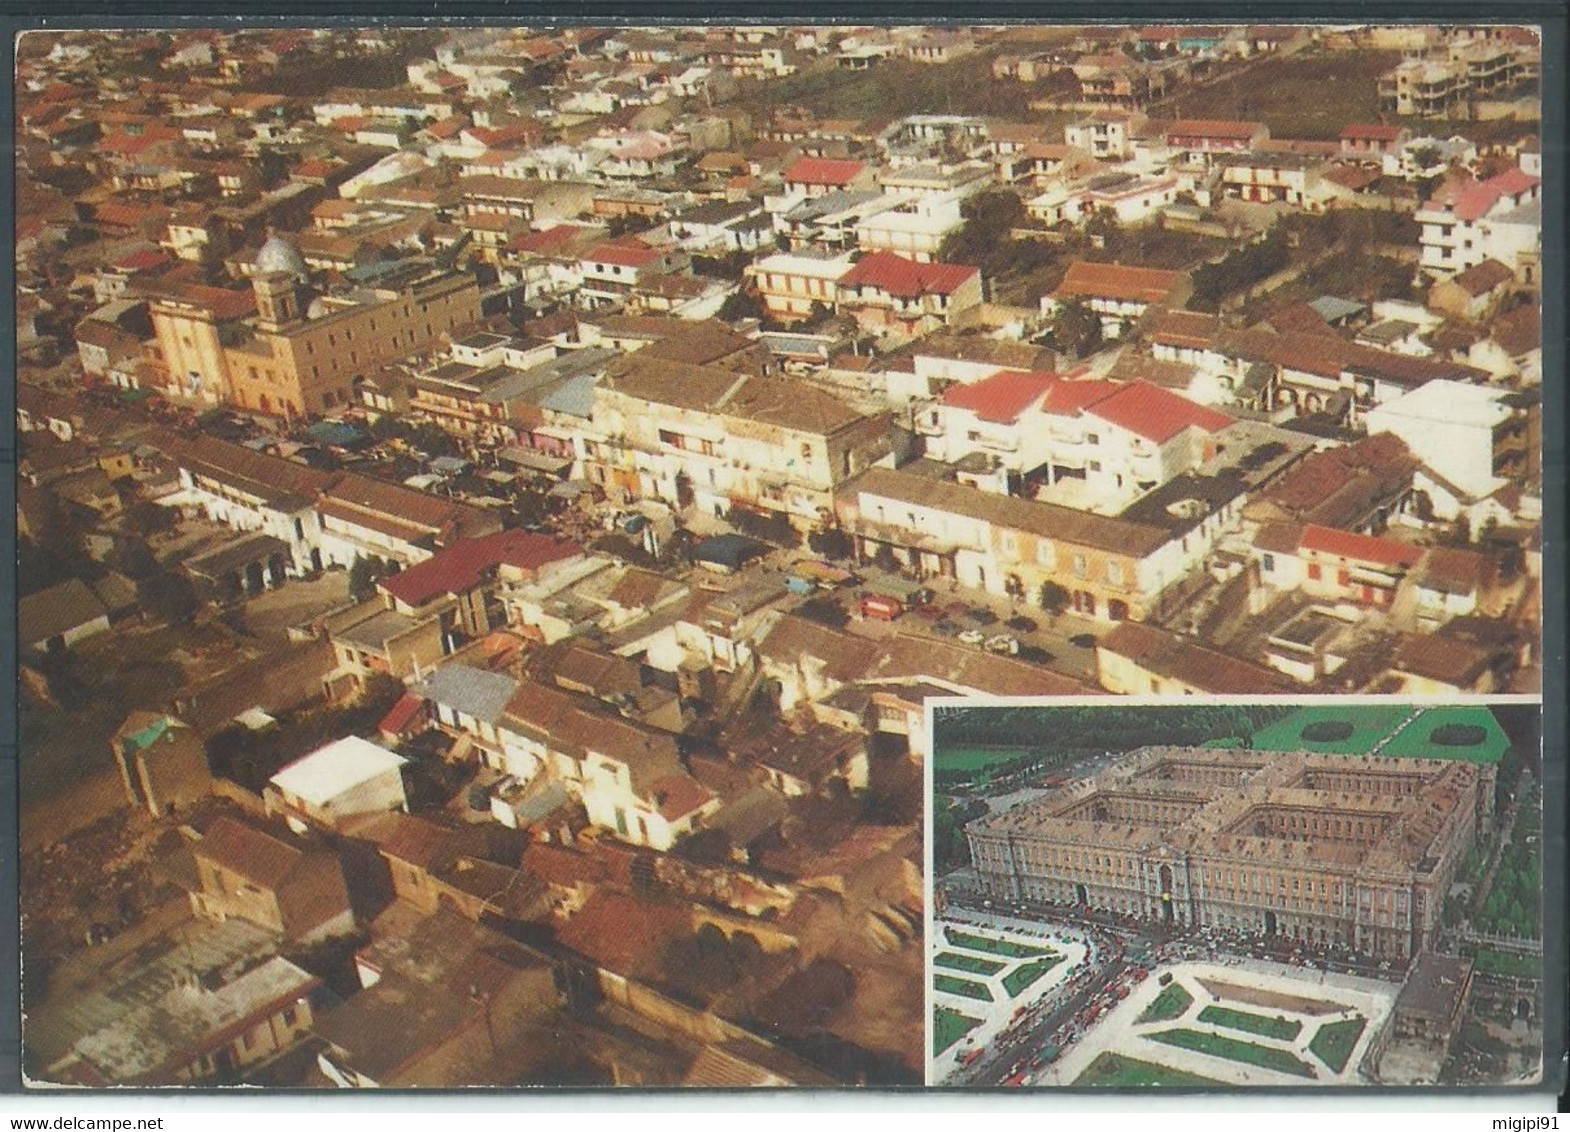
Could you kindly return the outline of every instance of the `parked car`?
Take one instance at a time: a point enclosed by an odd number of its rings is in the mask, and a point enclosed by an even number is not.
[[[962,642],[968,644],[981,645],[985,639],[984,633],[978,629],[971,629],[963,631],[958,634],[958,639]]]
[[[1012,631],[1018,633],[1031,633],[1037,631],[1039,624],[1031,618],[1021,615],[1017,615],[1008,619],[1005,624]]]
[[[1093,634],[1085,633],[1075,635],[1069,638],[1069,643],[1075,647],[1088,649],[1096,647],[1097,639]]]
[[[1020,646],[1018,640],[1005,634],[1000,634],[985,640],[985,648],[990,652],[1013,656],[1019,654]]]
[[[981,607],[976,607],[968,610],[965,615],[967,619],[980,626],[986,627],[997,623],[999,617],[989,610]]]
[[[1053,654],[1037,646],[1025,644],[1021,646],[1017,654],[1018,658],[1035,664],[1046,665],[1051,663],[1054,659]]]

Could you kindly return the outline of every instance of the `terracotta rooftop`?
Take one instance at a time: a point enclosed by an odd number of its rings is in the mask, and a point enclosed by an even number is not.
[[[1071,264],[1063,280],[1052,294],[1056,298],[1104,298],[1153,304],[1170,302],[1185,276],[1182,272],[1127,266],[1115,263],[1094,263],[1077,260]]]
[[[876,252],[863,256],[838,282],[842,290],[864,286],[870,286],[896,297],[911,298],[926,294],[950,294],[979,273],[979,269],[970,265],[935,263],[922,263],[906,259],[892,252]]]

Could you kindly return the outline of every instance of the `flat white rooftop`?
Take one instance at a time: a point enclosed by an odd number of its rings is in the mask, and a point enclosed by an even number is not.
[[[313,805],[324,805],[329,801],[406,763],[406,759],[362,738],[350,736],[335,741],[287,766],[270,780],[272,785]]]

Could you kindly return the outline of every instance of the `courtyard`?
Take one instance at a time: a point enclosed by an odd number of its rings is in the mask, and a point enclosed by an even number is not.
[[[1258,960],[1225,957],[1203,962],[1185,962],[1158,968],[1091,1028],[1035,1083],[1054,1086],[1115,1086],[1148,1085],[1180,1087],[1345,1085],[1360,1084],[1359,1066],[1391,1010],[1398,988],[1378,981],[1293,968]]]
[[[932,968],[933,1006],[931,1080],[940,1081],[1010,1027],[1019,1018],[1089,964],[1090,945],[1075,929],[1044,925],[1032,929],[977,924],[967,920],[942,918],[934,924]]]

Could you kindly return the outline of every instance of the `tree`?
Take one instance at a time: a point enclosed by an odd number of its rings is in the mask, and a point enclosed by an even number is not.
[[[1077,359],[1095,353],[1102,345],[1102,333],[1100,317],[1080,300],[1075,299],[1061,305],[1052,321],[1052,334],[1060,350]]]
[[[380,559],[364,557],[357,555],[350,566],[349,573],[349,590],[351,598],[356,601],[365,601],[375,593],[377,583],[386,575],[385,567]]]
[[[138,600],[143,609],[157,619],[171,626],[187,623],[200,607],[200,602],[192,585],[184,574],[176,572],[165,572],[143,579],[137,586]]]
[[[1038,597],[1041,608],[1055,615],[1059,614],[1067,607],[1071,596],[1068,590],[1060,584],[1051,580],[1043,582]]]
[[[149,500],[141,500],[132,505],[125,513],[124,521],[128,530],[143,537],[169,530],[176,525],[177,519],[171,508],[163,506]]]
[[[724,321],[733,322],[751,318],[762,319],[764,315],[764,307],[757,295],[742,287],[727,297],[717,312],[718,318]]]
[[[808,538],[808,546],[815,553],[826,559],[835,560],[846,560],[852,557],[854,549],[852,539],[840,528],[826,528],[811,532]]]

